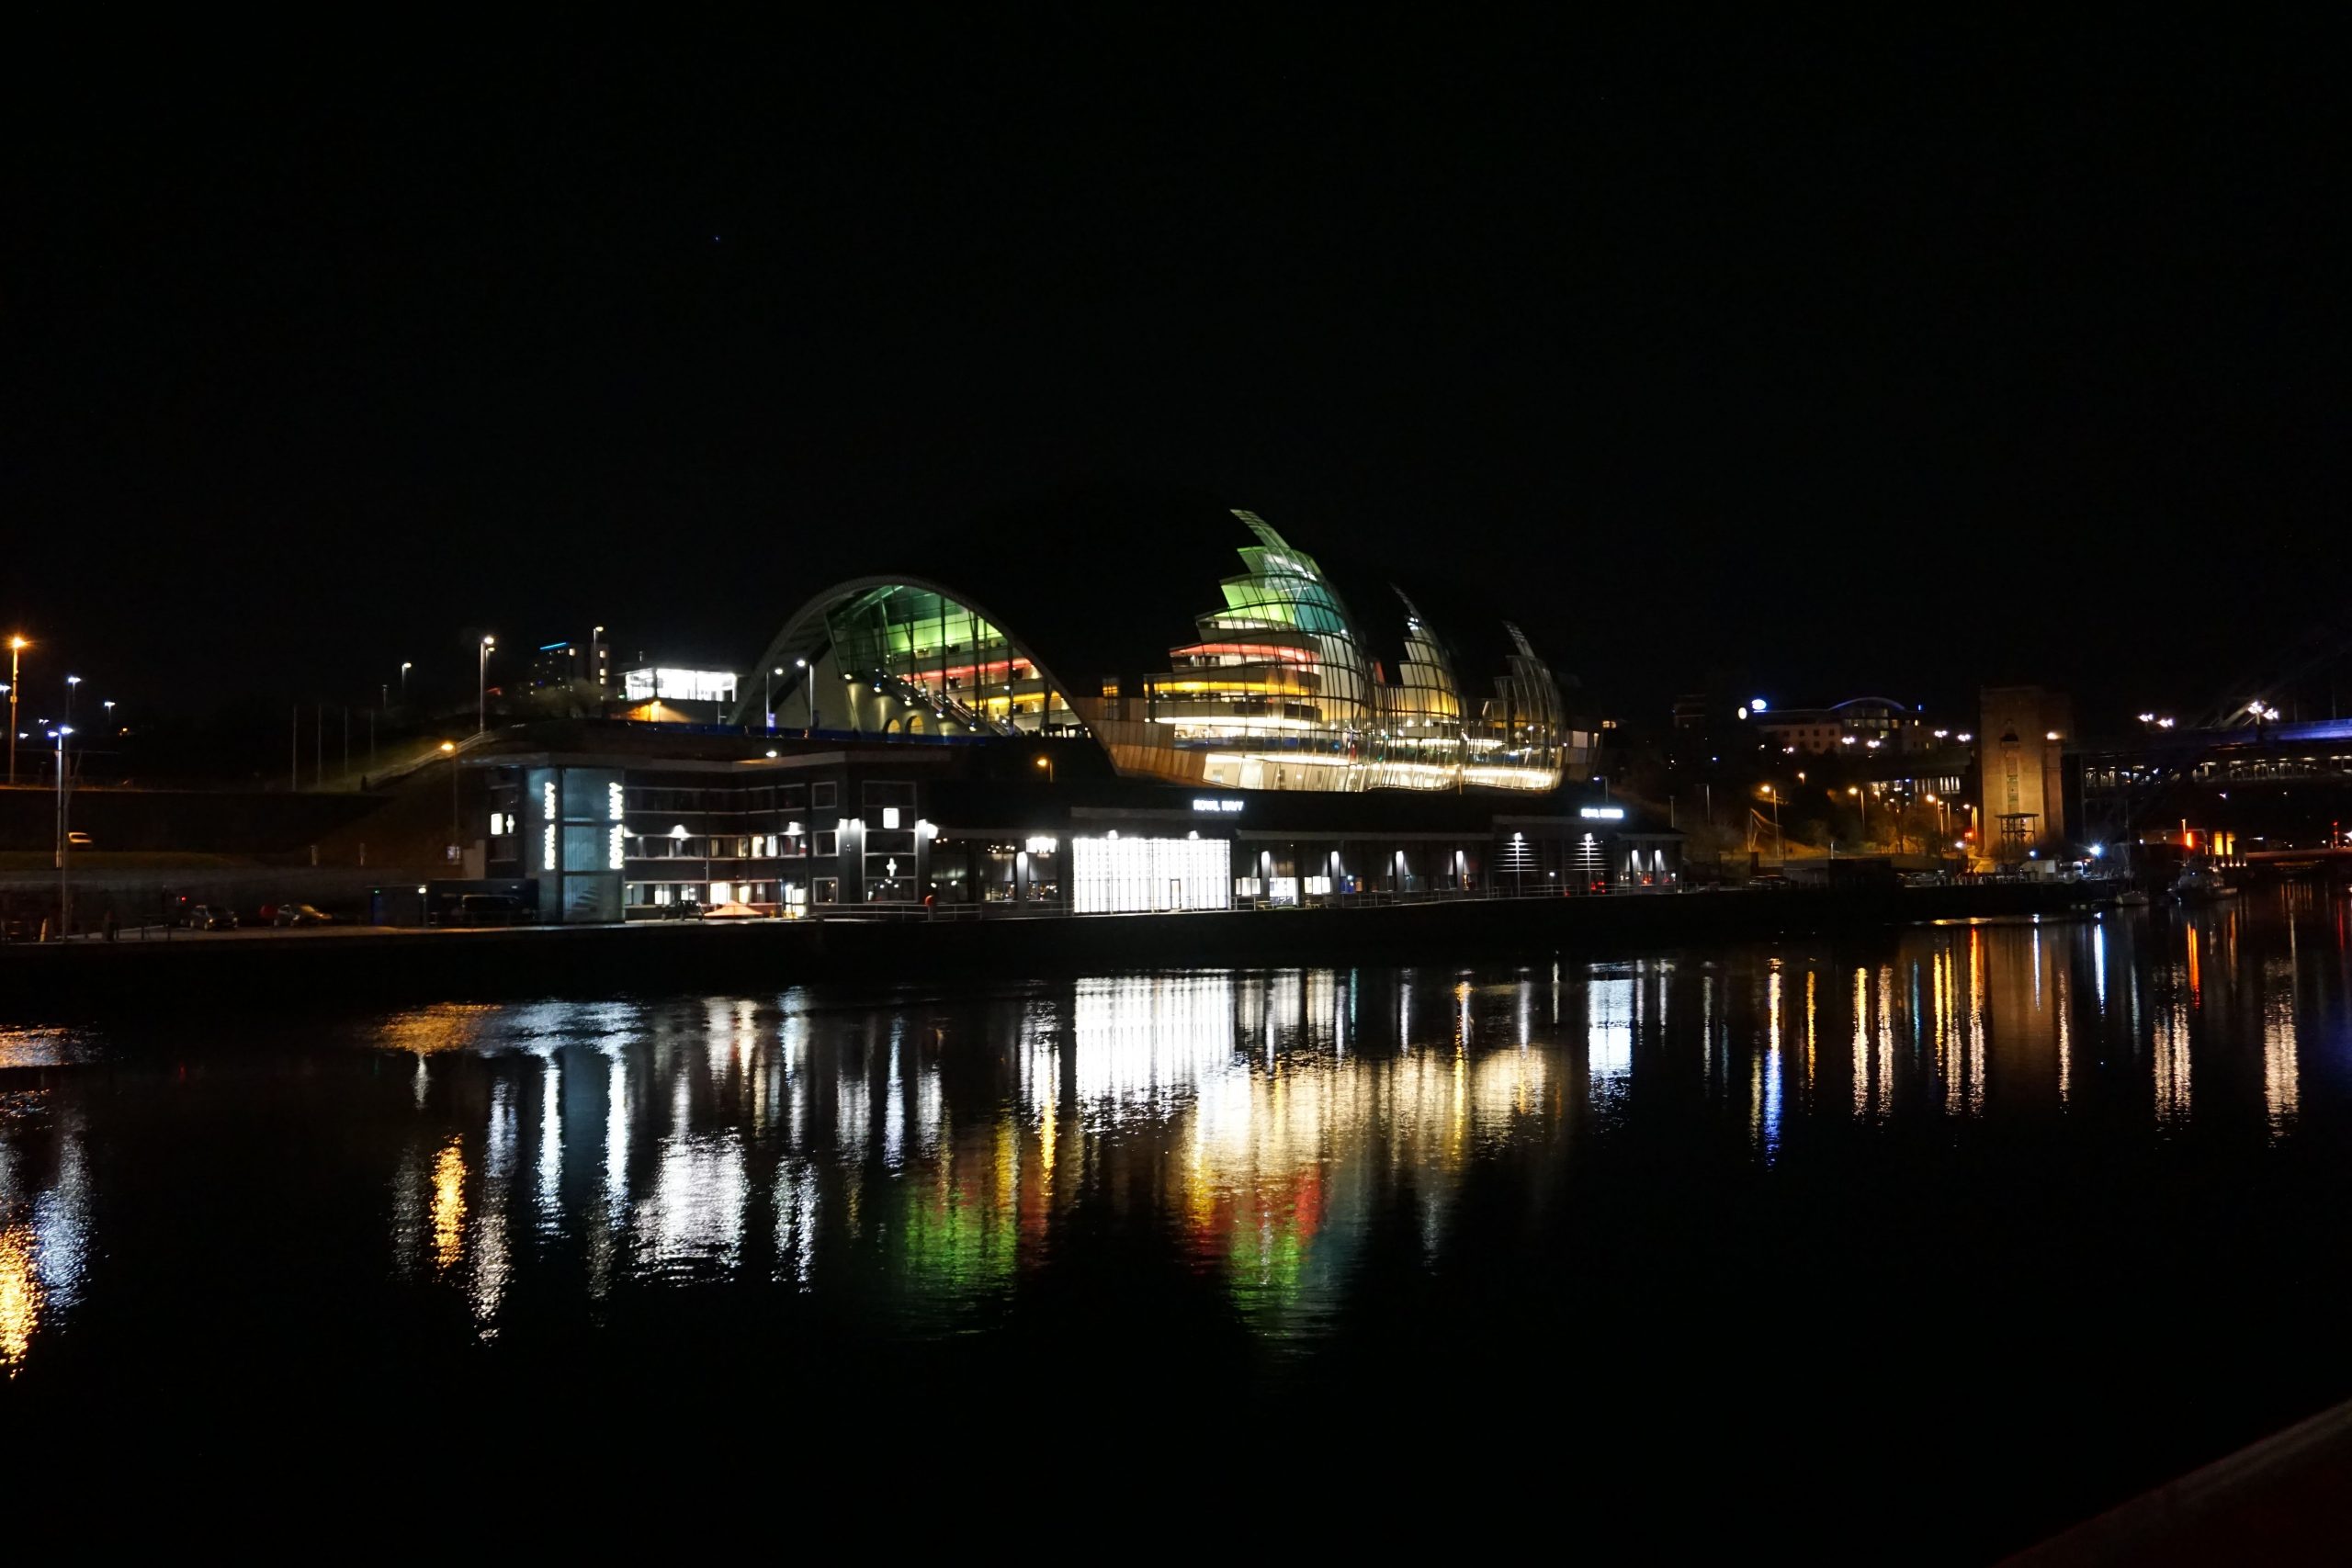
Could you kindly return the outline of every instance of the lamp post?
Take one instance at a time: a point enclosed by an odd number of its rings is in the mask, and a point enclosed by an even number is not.
[[[807,661],[805,658],[795,658],[796,668],[805,672],[802,677],[807,704],[807,726],[804,734],[813,732],[815,721],[814,694],[814,681],[807,676]]]
[[[1046,771],[1049,785],[1055,782],[1055,765],[1054,759],[1046,755],[1039,755],[1035,761],[1035,765]]]
[[[1775,841],[1775,861],[1784,861],[1784,856],[1778,811],[1778,795],[1776,786],[1768,784],[1765,787],[1766,795],[1771,806]]]
[[[775,667],[763,675],[763,716],[766,729],[772,732],[775,728],[772,684],[774,677],[783,675],[782,667]]]
[[[71,908],[69,874],[70,835],[67,780],[66,739],[73,731],[69,725],[61,724],[51,734],[57,744],[58,781],[57,786],[56,868],[59,874],[60,909],[59,934],[62,939],[71,928]]]
[[[454,742],[445,740],[440,745],[440,751],[447,758],[450,773],[452,820],[450,841],[453,847],[459,842],[459,817],[458,807],[458,765],[455,759],[456,746]]]
[[[400,666],[399,671],[403,707],[407,707],[408,672],[413,667],[413,661],[403,661]]]
[[[487,659],[494,645],[494,636],[485,636],[481,639],[478,652],[478,734],[486,733],[486,673]]]
[[[592,644],[589,671],[591,681],[596,686],[600,698],[605,694],[605,683],[601,653],[602,646],[602,637],[605,628],[601,625],[592,627]]]
[[[7,690],[9,700],[8,747],[8,781],[12,785],[16,780],[16,746],[17,730],[20,675],[19,663],[21,651],[29,646],[28,640],[20,635],[11,636],[9,646],[11,656],[11,678]]]
[[[65,678],[66,691],[64,709],[64,724],[70,726],[75,690],[81,682],[81,676],[69,674]]]

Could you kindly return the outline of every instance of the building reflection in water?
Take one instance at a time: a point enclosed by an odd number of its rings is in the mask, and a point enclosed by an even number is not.
[[[1434,976],[1426,971],[1301,969],[1136,975],[872,1007],[820,1006],[809,994],[562,1010],[519,1027],[476,1013],[396,1021],[384,1043],[448,1066],[439,1043],[462,1036],[475,1074],[473,1125],[449,1129],[440,1099],[421,1114],[411,1169],[417,1257],[435,1274],[457,1274],[488,1328],[513,1269],[574,1257],[589,1293],[762,1277],[801,1292],[847,1293],[909,1325],[943,1332],[987,1322],[1088,1225],[1153,1211],[1187,1266],[1261,1333],[1307,1334],[1340,1308],[1373,1228],[1404,1204],[1426,1251],[1442,1250],[1460,1184],[1479,1161],[1554,1161],[1693,1074],[1714,1117],[1736,1117],[1753,1159],[1767,1168],[1804,1154],[1826,1040],[1848,1042],[1844,1104],[1858,1122],[2069,1114],[2092,1074],[2103,1094],[2143,1082],[2160,1128],[2186,1122],[2200,997],[2213,990],[2218,927],[2143,920],[1939,927],[1890,940],[1891,957],[1837,965],[1802,950]],[[2298,1101],[2292,956],[2259,967],[2262,1104],[2273,1137],[2292,1130]],[[527,1195],[510,1179],[528,1150]]]
[[[854,994],[413,1009],[368,1025],[344,1099],[307,1089],[306,1113],[349,1117],[369,1135],[348,1140],[407,1288],[452,1294],[483,1337],[509,1333],[519,1293],[606,1310],[644,1292],[756,1284],[899,1331],[946,1335],[999,1322],[1029,1287],[1114,1232],[1159,1249],[1182,1287],[1270,1339],[1313,1337],[1345,1312],[1372,1262],[1434,1265],[1458,1242],[1468,1183],[1566,1202],[1567,1170],[1610,1139],[1634,1134],[1776,1180],[1864,1134],[2067,1122],[2093,1107],[2125,1111],[2152,1142],[2245,1118],[2286,1141],[2314,1116],[2305,1045],[2346,1015],[2345,930],[2318,904],[2280,927],[2230,910],[2156,911],[2100,920],[1936,927],[1845,942],[1761,944],[1609,964],[1560,959],[1498,969],[1228,969]],[[74,1093],[76,1060],[58,1041],[0,1033],[0,1372],[17,1376],[87,1287],[94,1210],[92,1120],[107,1102]]]

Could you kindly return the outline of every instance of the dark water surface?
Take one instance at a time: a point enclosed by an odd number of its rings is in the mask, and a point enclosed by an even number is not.
[[[1050,1424],[1060,1445],[1149,1443],[1197,1432],[1226,1456],[1296,1446],[1408,1471],[1503,1453],[1548,1472],[1553,1495],[1653,1498],[1652,1539],[1775,1537],[1962,1560],[2018,1544],[2352,1393],[2351,898],[2290,887],[2221,906],[1497,967],[1223,970],[648,999],[437,1006],[381,1016],[0,1030],[0,1414],[16,1431],[94,1413],[290,1409],[319,1433],[500,1417],[526,1427],[658,1408],[688,1427],[752,1407],[834,1431],[899,1428],[987,1452]]]

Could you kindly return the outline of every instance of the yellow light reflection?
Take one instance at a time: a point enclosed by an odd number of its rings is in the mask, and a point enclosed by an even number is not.
[[[466,1200],[464,1190],[466,1169],[458,1137],[454,1134],[436,1155],[433,1177],[434,1187],[431,1213],[436,1265],[444,1270],[454,1266],[462,1255]]]
[[[34,1256],[32,1232],[28,1226],[17,1225],[0,1230],[0,1370],[12,1379],[24,1364],[43,1306],[44,1295]]]

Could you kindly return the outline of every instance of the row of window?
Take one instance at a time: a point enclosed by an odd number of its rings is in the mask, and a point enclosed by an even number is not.
[[[720,788],[633,785],[626,790],[628,809],[633,814],[693,813],[742,815],[765,809],[826,811],[839,808],[840,790],[837,781],[822,780],[806,784],[763,784]],[[916,784],[905,781],[863,780],[859,792],[862,804],[868,808],[896,807],[910,810],[916,806]]]

